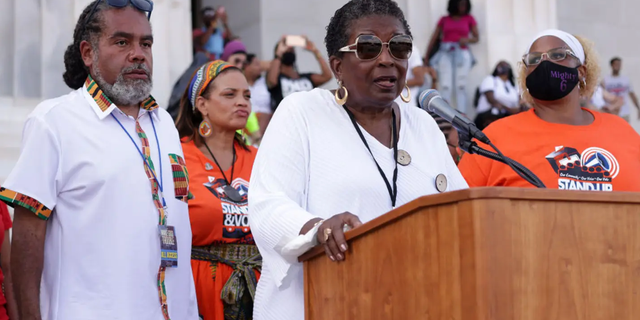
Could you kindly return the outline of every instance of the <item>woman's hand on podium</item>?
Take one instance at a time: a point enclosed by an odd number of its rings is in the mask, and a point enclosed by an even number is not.
[[[325,251],[328,257],[333,261],[343,261],[345,258],[345,254],[348,249],[348,246],[344,236],[345,229],[346,227],[353,228],[359,227],[363,224],[356,215],[345,211],[344,213],[338,214],[324,221],[320,226],[316,235],[318,242],[324,245]]]

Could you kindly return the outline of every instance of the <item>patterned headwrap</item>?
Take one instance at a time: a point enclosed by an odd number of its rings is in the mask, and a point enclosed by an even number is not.
[[[188,92],[190,101],[194,110],[195,110],[196,106],[195,102],[197,97],[202,95],[203,92],[212,81],[224,70],[230,68],[237,68],[233,65],[226,62],[220,60],[216,60],[205,64],[199,68],[193,77],[189,86],[189,90]]]

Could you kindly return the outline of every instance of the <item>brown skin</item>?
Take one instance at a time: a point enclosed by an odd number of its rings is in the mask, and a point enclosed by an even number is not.
[[[5,306],[9,317],[9,319],[19,319],[18,314],[13,285],[11,269],[10,262],[11,264],[11,245],[9,233],[9,230],[6,229],[0,253],[2,271],[4,275],[4,287],[5,291],[4,294],[7,302]]]
[[[236,131],[245,127],[247,122],[248,117],[251,112],[251,104],[250,100],[251,96],[248,83],[245,77],[240,71],[235,70],[231,70],[221,74],[209,84],[211,87],[207,97],[199,96],[196,100],[196,109],[207,119],[211,125],[212,133],[209,137],[205,138],[198,137],[196,144],[202,153],[212,161],[214,161],[204,144],[210,148],[221,168],[225,171],[231,167],[234,161],[233,157],[234,139]]]
[[[245,75],[250,86],[252,86],[255,82],[260,76],[263,71],[263,62],[256,58],[254,58],[251,64],[247,65],[244,70]],[[262,137],[271,118],[271,114],[260,113],[256,113],[260,129],[259,133],[259,137]]]
[[[227,62],[242,70],[244,67],[246,63],[247,59],[247,55],[244,53],[237,53],[229,56],[227,60]]]
[[[152,47],[153,41],[151,26],[144,13],[130,7],[122,9],[113,9],[102,12],[105,23],[102,34],[99,40],[99,57],[97,63],[106,82],[113,85],[123,69],[138,63],[145,63],[152,72],[146,75],[149,79],[152,75],[153,65]],[[80,45],[80,51],[84,62],[93,77],[95,67],[93,63],[95,52],[88,41],[83,41]],[[135,118],[138,114],[140,104],[127,106],[119,105],[118,108],[126,114]],[[136,77],[136,75],[130,74],[124,77]]]
[[[391,133],[389,129],[389,125],[392,118],[391,111],[395,110],[397,121],[398,133],[400,124],[400,111],[394,101],[401,93],[405,85],[406,74],[408,66],[408,60],[398,60],[392,57],[386,45],[376,60],[361,61],[352,53],[344,53],[342,58],[335,56],[330,57],[330,64],[336,78],[343,83],[350,94],[345,105],[354,115],[357,122],[370,134],[386,147],[391,147]],[[336,215],[324,221],[319,227],[317,235],[318,241],[324,245],[326,253],[332,261],[343,261],[348,248],[343,231],[343,226],[347,225],[353,228],[358,227],[362,224],[356,215],[347,212]],[[388,42],[393,36],[405,33],[402,22],[393,17],[376,15],[360,19],[352,23],[348,44],[353,44],[359,35],[372,34],[378,37],[384,42]],[[375,80],[380,77],[392,76],[396,79],[392,88],[384,88],[377,84]],[[320,219],[313,219],[304,226],[300,233],[305,235]],[[331,229],[331,234],[325,242],[325,229]]]
[[[46,221],[38,217],[32,212],[22,207],[16,206],[14,213],[13,239],[11,257],[11,273],[13,282],[13,286],[20,320],[41,320],[40,303],[39,304],[40,292],[40,283],[43,269],[44,251],[44,245],[46,230]]]
[[[594,120],[593,115],[581,108],[581,99],[579,90],[579,86],[576,86],[573,91],[563,98],[555,101],[545,101],[534,99],[533,109],[536,115],[543,120],[548,122],[555,123],[573,125],[590,125]],[[529,53],[538,52],[542,53],[547,52],[552,49],[561,47],[568,48],[567,44],[555,37],[551,36],[547,36],[536,40],[529,51]],[[586,74],[586,68],[580,65],[580,61],[572,56],[568,55],[564,60],[551,62],[573,68],[578,67],[579,79],[583,79]],[[527,67],[527,76],[533,72],[538,65]],[[544,59],[548,59],[545,55]]]

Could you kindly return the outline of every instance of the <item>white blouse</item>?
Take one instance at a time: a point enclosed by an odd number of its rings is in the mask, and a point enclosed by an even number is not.
[[[282,250],[285,245],[298,237],[301,228],[310,220],[317,217],[325,219],[337,214],[347,211],[359,216],[360,220],[365,223],[391,210],[391,199],[371,155],[363,143],[344,109],[336,103],[332,92],[322,89],[291,94],[281,102],[270,123],[257,154],[251,178],[251,191],[249,195],[249,217],[253,235],[263,258],[263,267],[254,302],[254,320],[304,320],[303,283],[302,264]],[[401,104],[401,122],[398,148],[410,153],[412,161],[408,166],[398,166],[397,191],[397,207],[422,196],[437,193],[435,177],[443,173],[448,181],[447,192],[468,187],[450,155],[443,135],[434,120],[423,110]],[[374,156],[390,182],[394,168],[393,150],[386,147],[361,128]]]

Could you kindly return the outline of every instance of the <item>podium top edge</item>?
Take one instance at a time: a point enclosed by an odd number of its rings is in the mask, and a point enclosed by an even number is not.
[[[406,204],[380,216],[366,223],[362,226],[346,233],[345,236],[348,241],[361,236],[371,231],[392,222],[406,214],[414,212],[421,208],[434,206],[451,204],[466,201],[489,199],[549,201],[568,202],[626,204],[635,204],[640,205],[640,192],[612,192],[590,191],[580,191],[549,189],[503,187],[480,187],[424,196],[416,199]],[[299,257],[298,261],[303,262],[324,253],[323,246],[318,246]]]

